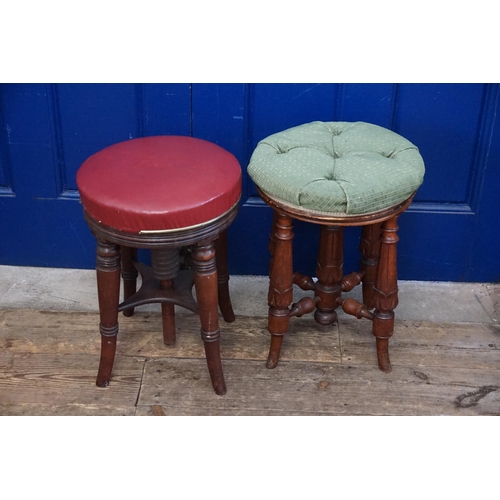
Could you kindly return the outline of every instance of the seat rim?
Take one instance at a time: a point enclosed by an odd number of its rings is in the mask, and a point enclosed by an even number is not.
[[[410,206],[417,191],[415,191],[407,198],[401,202],[381,210],[363,214],[343,214],[317,211],[308,209],[285,202],[265,192],[258,186],[256,186],[258,193],[264,202],[275,210],[283,212],[293,218],[307,222],[323,225],[344,226],[362,226],[382,222],[402,213]]]
[[[231,208],[217,218],[192,226],[174,229],[162,230],[146,230],[139,232],[128,232],[112,227],[103,224],[89,215],[87,211],[83,209],[84,218],[94,236],[98,239],[117,244],[135,248],[166,248],[171,247],[173,248],[187,246],[204,241],[210,241],[214,239],[223,231],[229,227],[236,217],[239,206],[239,199]]]

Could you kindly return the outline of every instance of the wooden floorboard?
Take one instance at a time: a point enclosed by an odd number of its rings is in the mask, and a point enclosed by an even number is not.
[[[253,361],[227,360],[224,364],[228,393],[214,400],[203,360],[159,359],[147,361],[143,386],[138,405],[146,407],[159,406],[174,414],[190,414],[197,409],[204,408],[210,415],[253,414],[280,415],[284,414],[325,415],[493,415],[499,413],[500,395],[496,393],[499,371],[492,370],[485,373],[479,370],[463,369],[450,370],[431,367],[421,368],[405,366],[394,368],[391,374],[385,374],[372,366],[353,366],[321,363],[283,362],[275,370],[268,370],[262,363]]]
[[[137,409],[132,406],[124,407],[116,406],[94,405],[77,404],[61,405],[25,403],[23,404],[0,404],[0,415],[3,416],[133,416],[137,414]]]
[[[396,322],[394,334],[390,341],[390,356],[393,364],[456,368],[495,369],[500,370],[500,328],[496,324],[442,323],[402,321]],[[343,363],[358,364],[376,363],[376,352],[373,337],[369,334],[364,321],[347,320],[340,324],[341,334],[341,353]]]
[[[175,347],[167,347],[162,342],[160,313],[139,312],[131,318],[120,317],[120,329],[116,360],[110,385],[106,388],[96,388],[95,382],[100,346],[97,313],[20,310],[0,310],[0,415],[164,416],[173,415],[319,415],[500,415],[500,326],[492,324],[397,321],[390,348],[393,371],[387,375],[377,369],[375,342],[369,321],[348,318],[331,328],[321,329],[310,316],[292,319],[289,333],[284,340],[281,361],[275,370],[265,368],[269,339],[265,318],[240,316],[231,324],[221,323],[221,348],[228,393],[222,397],[216,396],[212,389],[206,365],[197,316],[185,313],[177,318],[178,338]]]
[[[111,406],[115,405],[134,406],[138,396],[143,373],[144,359],[117,355],[113,375],[113,391],[95,386],[96,372],[100,358],[95,355],[76,354],[24,353],[13,353],[0,351],[0,404],[20,404],[25,403],[46,404],[50,401],[52,405],[78,404]]]

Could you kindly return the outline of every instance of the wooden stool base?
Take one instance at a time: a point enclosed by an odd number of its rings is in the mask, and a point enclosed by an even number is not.
[[[237,205],[222,217],[203,226],[177,232],[146,234],[127,234],[99,224],[85,213],[86,220],[97,240],[97,255],[96,268],[100,318],[101,354],[96,383],[98,387],[106,387],[110,382],[115,355],[118,330],[118,313],[123,312],[124,316],[132,316],[136,307],[151,303],[160,303],[162,307],[163,340],[166,345],[171,346],[176,342],[175,305],[185,308],[200,316],[201,336],[204,343],[208,369],[214,390],[219,395],[224,395],[226,390],[220,354],[218,315],[219,307],[225,321],[234,321],[235,317],[229,295],[228,281],[226,229],[236,216]],[[151,249],[153,262],[151,267],[137,261],[137,248]],[[179,256],[181,248],[186,249],[189,257],[186,267],[191,268],[180,270]],[[119,304],[120,276],[124,284],[124,300]],[[136,290],[139,274],[142,282],[140,289]],[[192,296],[193,285],[196,290],[197,301]]]
[[[387,374],[392,370],[389,357],[389,338],[393,335],[394,323],[394,310],[398,303],[396,248],[397,238],[397,218],[410,204],[413,196],[404,202],[381,213],[348,218],[319,216],[286,207],[259,190],[261,197],[275,210],[270,238],[270,271],[268,329],[272,338],[266,367],[273,369],[277,366],[283,341],[289,326],[289,319],[313,312],[317,323],[324,326],[333,325],[337,320],[336,308],[341,307],[344,312],[359,319],[364,318],[372,321],[372,332],[376,339],[376,347],[379,369]],[[322,225],[316,271],[316,280],[293,271],[292,247],[294,218]],[[360,248],[361,254],[360,271],[343,276],[343,236],[344,226],[363,226]],[[343,299],[343,293],[350,291],[359,285],[363,286],[363,303],[351,298]],[[313,297],[305,297],[293,304],[293,284],[304,290],[314,292]]]

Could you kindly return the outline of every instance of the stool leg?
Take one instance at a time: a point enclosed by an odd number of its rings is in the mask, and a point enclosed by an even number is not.
[[[235,315],[232,306],[230,297],[228,284],[229,280],[229,274],[227,260],[227,232],[225,229],[215,241],[216,261],[218,280],[218,299],[219,307],[223,317],[226,322],[235,322]]]
[[[169,346],[175,345],[176,341],[175,307],[174,303],[169,303],[161,302],[162,319],[163,339],[165,344]],[[167,289],[173,286],[173,280],[160,280],[160,287],[163,289]]]
[[[219,341],[220,335],[220,330],[218,324],[218,295],[217,272],[214,242],[206,244],[199,243],[193,247],[193,261],[195,285],[199,308],[201,327],[201,334],[204,344],[208,368],[215,392],[219,395],[225,395],[226,389],[221,362]]]
[[[179,248],[156,248],[151,250],[151,260],[153,273],[154,277],[158,280],[161,288],[166,290],[173,287],[173,281],[178,274],[180,263]],[[171,302],[161,302],[163,338],[166,345],[175,345],[176,339],[175,316],[175,305]]]
[[[375,305],[373,294],[373,288],[375,283],[380,252],[380,236],[382,223],[363,226],[360,244],[360,249],[362,256],[360,264],[360,269],[364,274],[362,280],[362,286],[363,302],[369,309],[373,309]]]
[[[392,370],[390,362],[388,348],[389,338],[393,335],[394,323],[394,314],[393,310],[397,307],[398,301],[396,244],[399,239],[397,235],[397,216],[383,223],[382,228],[380,254],[375,285],[373,289],[375,309],[373,323],[373,333],[376,338],[377,353],[379,368],[384,372],[388,373]]]
[[[111,375],[116,349],[116,342],[118,331],[118,314],[120,279],[120,253],[117,245],[103,241],[97,240],[97,263],[96,268],[100,321],[101,347],[101,354],[99,368],[96,382],[96,386],[103,387],[108,386]]]
[[[277,366],[284,336],[288,330],[290,312],[289,307],[293,299],[293,258],[292,253],[293,223],[291,218],[285,214],[277,214],[274,220],[270,246],[273,250],[270,268],[270,280],[268,298],[269,307],[268,322],[268,329],[271,336],[271,341],[267,364],[267,368],[273,369]]]
[[[315,289],[315,296],[320,299],[314,315],[316,322],[322,325],[327,326],[331,325],[337,321],[337,315],[335,310],[339,305],[335,302],[341,295],[341,281],[343,274],[343,227],[333,226],[321,226],[320,242],[319,247],[316,273],[318,279]]]
[[[138,272],[134,265],[134,262],[137,258],[137,248],[121,246],[121,265],[122,273],[121,271],[124,287],[124,300],[126,300],[136,293]],[[133,307],[123,310],[123,315],[129,317],[134,314],[134,308]]]
[[[278,222],[279,218],[279,214],[277,211],[273,211],[273,219],[269,239],[269,243],[268,248],[270,256],[269,267],[269,275],[271,275],[272,267],[274,259],[275,248],[276,246],[275,228]]]

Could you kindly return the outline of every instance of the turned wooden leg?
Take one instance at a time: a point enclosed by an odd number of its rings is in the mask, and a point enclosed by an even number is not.
[[[97,376],[96,385],[100,387],[104,387],[108,385],[110,379],[115,356],[116,346],[116,342],[118,331],[118,313],[120,282],[120,250],[118,246],[98,239],[97,244],[96,268],[98,295],[100,318],[101,352],[100,362]]]
[[[274,250],[270,272],[270,280],[268,298],[269,307],[268,324],[268,329],[271,336],[271,343],[267,363],[267,368],[273,368],[277,366],[284,336],[288,330],[290,313],[289,307],[293,299],[293,264],[292,253],[293,223],[291,218],[285,214],[277,214],[275,218],[272,233],[271,246]]]
[[[380,236],[382,223],[363,226],[360,244],[360,249],[362,256],[360,264],[360,269],[363,274],[362,283],[363,302],[369,309],[373,309],[375,305],[373,294],[373,290],[376,278],[380,252]]]
[[[124,300],[126,300],[136,293],[138,272],[134,265],[134,262],[137,258],[137,248],[121,246],[121,271],[124,287]],[[129,317],[134,314],[134,308],[133,307],[123,310],[123,315]]]
[[[216,259],[218,282],[218,301],[220,310],[223,317],[226,322],[231,322],[235,321],[235,317],[230,298],[228,282],[229,282],[229,276],[227,258],[227,232],[225,229],[215,241]]]
[[[226,387],[224,379],[220,354],[220,347],[219,343],[220,333],[218,322],[218,293],[217,272],[214,242],[206,244],[199,243],[193,247],[193,258],[194,276],[196,291],[198,301],[201,327],[201,334],[204,344],[208,368],[212,382],[213,387],[217,395],[224,395],[226,392]]]
[[[270,255],[269,266],[269,276],[271,275],[274,258],[275,248],[276,244],[275,229],[279,219],[279,214],[277,211],[273,211],[273,219],[269,239],[268,250]]]
[[[180,265],[179,249],[175,248],[166,248],[161,249],[153,249],[151,252],[151,257],[153,273],[158,280],[162,289],[167,289],[172,287],[174,278],[177,276]],[[165,344],[170,346],[175,344],[176,340],[175,311],[175,305],[170,302],[161,302],[163,338]]]
[[[163,338],[164,342],[167,346],[171,346],[175,345],[176,341],[175,305],[173,303],[165,302],[161,303],[162,318],[162,322]],[[162,289],[167,289],[173,286],[173,280],[160,280],[160,285]]]
[[[393,335],[394,323],[394,310],[398,303],[397,266],[396,244],[398,240],[397,232],[398,228],[397,223],[397,216],[383,223],[381,237],[380,254],[376,279],[373,291],[375,309],[373,321],[373,333],[376,339],[377,352],[379,367],[382,371],[387,373],[392,370],[390,362],[388,348],[389,338]]]
[[[321,226],[320,242],[319,247],[316,273],[318,279],[315,289],[315,295],[319,300],[314,316],[317,323],[326,326],[333,324],[337,319],[337,315],[335,310],[338,306],[337,300],[341,295],[341,283],[343,268],[343,228],[336,226]]]

